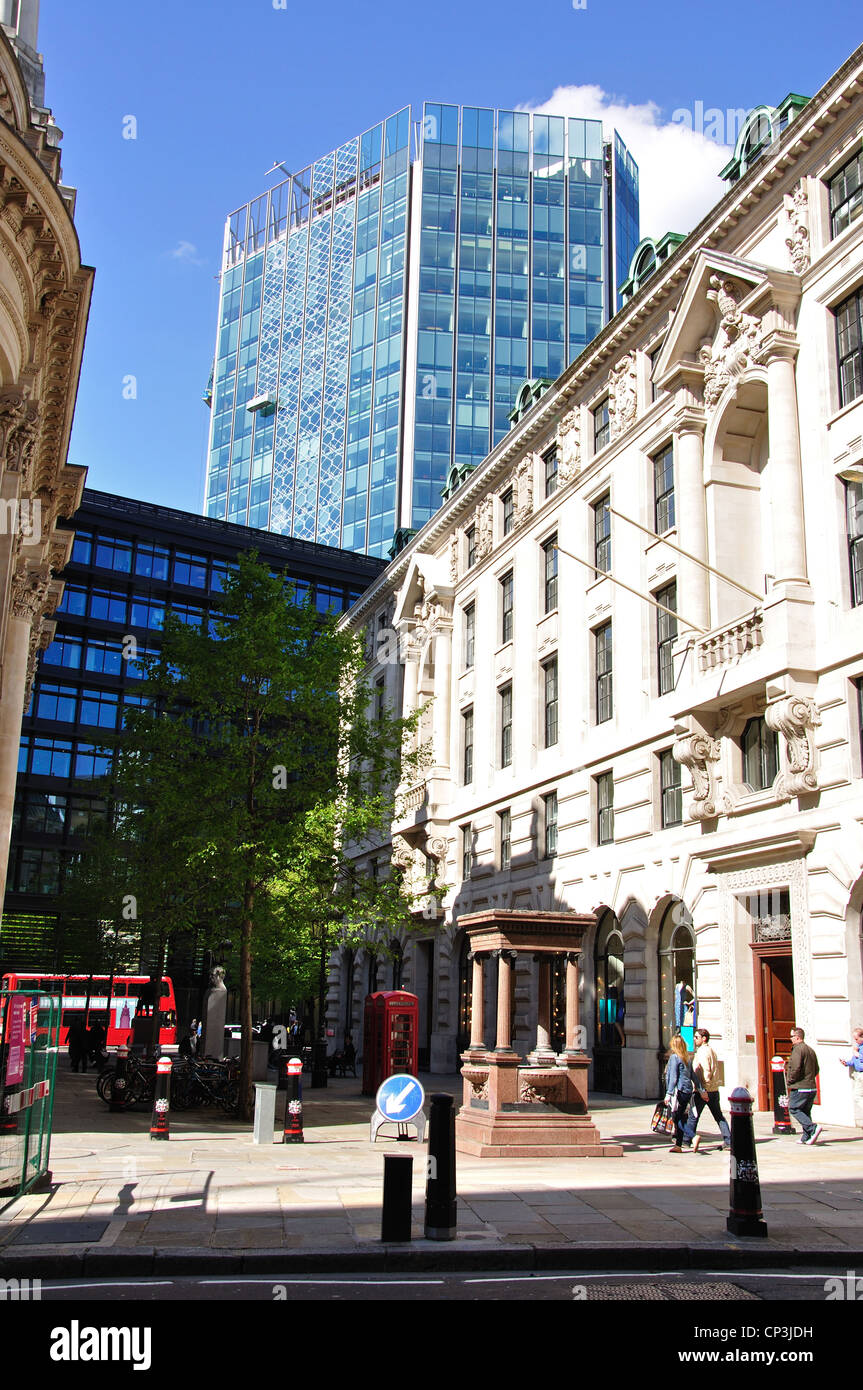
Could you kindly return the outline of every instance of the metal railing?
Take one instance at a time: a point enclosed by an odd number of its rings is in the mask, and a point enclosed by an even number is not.
[[[27,1190],[48,1180],[56,1068],[60,1028],[60,999],[30,990],[0,991],[0,1211]]]

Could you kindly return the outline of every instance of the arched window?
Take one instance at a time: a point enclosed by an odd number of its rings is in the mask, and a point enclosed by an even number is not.
[[[661,1036],[663,1049],[667,1050],[673,1036],[680,1032],[691,1051],[693,1044],[693,1030],[697,1023],[697,1009],[695,971],[695,940],[690,916],[683,903],[676,901],[669,905],[663,916],[659,937]]]
[[[615,1094],[622,1094],[622,1048],[625,1044],[624,945],[618,921],[614,913],[606,911],[600,920],[595,953],[595,1005],[596,1009],[593,1088],[597,1091]]]
[[[367,989],[367,994],[374,994],[378,989],[378,974],[379,964],[378,955],[369,955],[368,962]]]
[[[653,272],[656,266],[656,255],[653,243],[648,243],[639,254],[634,273],[634,278],[638,287]]]
[[[620,1048],[624,1040],[625,1003],[624,998],[624,945],[617,918],[612,912],[606,912],[602,919],[597,939],[596,960],[596,1040],[601,1047]]]

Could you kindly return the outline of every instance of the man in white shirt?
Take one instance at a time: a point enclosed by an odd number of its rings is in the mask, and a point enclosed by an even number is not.
[[[717,1123],[726,1150],[730,1149],[731,1141],[730,1128],[720,1108],[718,1078],[718,1059],[715,1052],[709,1044],[710,1035],[707,1029],[699,1028],[694,1033],[695,1050],[691,1064],[695,1087],[693,1099],[683,1137],[682,1146],[684,1151],[690,1148],[696,1152],[700,1143],[700,1137],[695,1134],[701,1113],[706,1106]]]

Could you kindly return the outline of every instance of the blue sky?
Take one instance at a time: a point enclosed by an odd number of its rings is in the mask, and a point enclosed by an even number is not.
[[[176,0],[170,8],[103,0],[42,0],[40,47],[45,59],[48,103],[64,131],[63,180],[79,189],[76,219],[84,260],[97,268],[70,460],[88,466],[91,487],[200,512],[209,418],[202,399],[214,346],[219,261],[225,214],[265,189],[274,159],[296,170],[400,106],[428,99],[506,107],[527,106],[597,115],[620,128],[642,170],[642,232],[687,231],[722,190],[714,178],[727,153],[699,131],[695,106],[727,112],[781,99],[790,89],[811,96],[860,42],[859,25],[847,0],[822,0],[816,11],[772,1],[729,0],[720,8],[695,0],[652,5],[625,0],[587,0],[585,9],[568,0],[434,0],[308,3],[304,0]],[[137,399],[124,398],[124,379],[136,377]],[[137,139],[123,139],[125,117],[137,122]]]

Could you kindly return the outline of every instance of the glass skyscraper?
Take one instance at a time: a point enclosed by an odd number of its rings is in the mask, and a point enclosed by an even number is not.
[[[518,388],[527,378],[556,378],[613,314],[639,238],[638,170],[617,132],[606,143],[600,121],[426,103],[416,123],[408,106],[233,213],[226,226],[216,358],[209,395],[212,419],[205,511],[207,515],[383,557],[399,528],[418,529],[437,511],[451,465],[477,465],[506,431]]]

